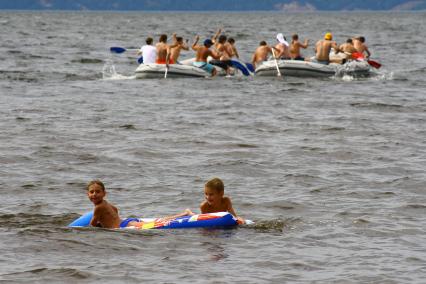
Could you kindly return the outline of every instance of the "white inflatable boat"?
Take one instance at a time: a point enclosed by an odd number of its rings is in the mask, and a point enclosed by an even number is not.
[[[136,78],[140,79],[149,78],[149,79],[156,78],[174,78],[197,77],[209,77],[212,75],[201,68],[196,67],[192,65],[195,58],[191,58],[186,60],[181,61],[180,64],[170,64],[166,74],[166,64],[140,64],[135,72]],[[252,75],[252,74],[245,64],[237,60],[232,60],[233,68],[231,68],[231,75],[238,76],[248,76]],[[216,70],[217,74],[216,76],[226,76],[226,71],[218,66],[214,66]]]
[[[294,60],[276,60],[269,60],[264,62],[256,68],[255,73],[258,76],[277,76],[277,64],[282,76],[307,77],[327,77],[349,75],[356,77],[366,77],[371,75],[371,68],[367,61],[352,61],[342,64],[331,63],[327,65],[314,62]]]
[[[165,74],[167,78],[173,78],[196,77],[209,77],[210,75],[209,73],[200,68],[189,65],[177,64],[170,64],[166,74],[166,64],[140,64],[135,72],[136,78],[140,79],[147,78],[165,78]]]

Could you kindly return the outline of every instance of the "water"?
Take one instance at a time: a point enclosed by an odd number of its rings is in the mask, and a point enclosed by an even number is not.
[[[426,275],[425,137],[426,105],[425,13],[377,13],[259,14],[103,13],[37,13],[1,12],[0,19],[2,29],[0,81],[0,178],[0,281],[6,283],[86,282],[178,283],[423,283]],[[235,37],[241,55],[246,61],[261,39],[273,43],[277,31],[287,35],[296,32],[314,42],[330,29],[339,43],[352,35],[364,35],[375,60],[383,64],[377,75],[367,79],[341,78],[319,79],[281,78],[242,78],[135,80],[136,57],[131,53],[112,55],[108,52],[110,46],[139,47],[147,36],[176,32],[192,39],[198,33],[202,38],[212,35],[217,27],[224,27],[226,32]],[[203,184],[216,175],[224,180],[226,193],[231,196],[237,213],[256,222],[255,226],[226,230],[198,230],[126,232],[97,229],[70,229],[65,226],[78,216],[92,208],[83,188],[91,179],[98,178],[105,182],[109,201],[119,207],[121,216],[165,216],[189,207],[196,211],[203,198]],[[303,53],[312,55],[311,47]]]

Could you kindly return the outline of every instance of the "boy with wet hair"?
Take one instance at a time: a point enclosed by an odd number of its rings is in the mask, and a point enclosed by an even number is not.
[[[238,219],[237,220],[240,224],[244,224],[246,222],[240,217],[238,217],[233,208],[232,203],[230,198],[224,195],[224,185],[221,179],[217,178],[213,178],[206,183],[204,188],[205,200],[200,205],[200,210],[202,214],[207,213],[224,212],[228,212]]]
[[[90,225],[93,226],[112,229],[115,228],[121,228],[128,227],[132,226],[141,228],[143,224],[139,219],[135,218],[129,218],[121,220],[118,213],[118,209],[113,205],[107,202],[104,198],[106,196],[106,192],[104,184],[99,180],[92,180],[87,186],[87,193],[88,197],[95,207],[92,219],[91,220]],[[190,209],[186,209],[181,213],[171,216],[163,217],[162,220],[169,220],[184,216],[191,215],[195,215]]]
[[[118,213],[118,209],[113,205],[107,202],[104,198],[106,196],[106,192],[104,184],[99,180],[92,180],[86,187],[87,191],[87,195],[89,199],[95,206],[93,216],[89,225],[93,226],[105,228],[116,228],[120,227],[120,219]]]

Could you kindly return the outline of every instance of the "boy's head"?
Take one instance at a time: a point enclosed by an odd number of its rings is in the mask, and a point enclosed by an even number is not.
[[[208,204],[212,205],[216,204],[221,201],[222,198],[224,194],[224,185],[222,181],[218,178],[213,178],[206,183],[204,188],[205,198]]]
[[[162,34],[161,36],[160,34],[159,41],[160,42],[166,43],[167,41],[167,35],[166,34]]]
[[[212,40],[210,39],[206,39],[204,42],[204,46],[208,48],[210,48],[213,44]]]
[[[220,35],[218,39],[218,42],[222,44],[226,43],[227,39],[227,36],[225,35]]]
[[[259,46],[266,46],[267,45],[266,41],[261,41],[259,44]]]
[[[292,37],[293,40],[298,40],[298,34],[293,34]]]
[[[231,37],[229,39],[228,37],[228,42],[232,45],[235,43],[235,39]]]
[[[88,197],[93,204],[96,205],[102,203],[104,196],[105,198],[106,193],[104,184],[99,180],[94,180],[90,182],[89,183],[86,188]]]
[[[150,37],[149,36],[146,40],[146,44],[149,45],[151,45],[153,43],[153,39]]]
[[[176,41],[179,43],[183,43],[183,38],[181,37],[176,37]]]

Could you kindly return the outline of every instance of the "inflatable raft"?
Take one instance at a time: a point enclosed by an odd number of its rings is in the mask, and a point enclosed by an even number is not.
[[[269,60],[264,62],[254,71],[257,76],[277,76],[277,64],[282,76],[303,77],[331,77],[337,75],[350,75],[356,77],[365,77],[371,75],[371,68],[367,61],[352,61],[342,64],[331,63],[327,65],[314,62],[294,60],[278,60],[276,63],[275,60]]]
[[[188,65],[178,64],[170,64],[167,73],[166,78],[175,78],[196,77],[201,78],[205,77],[209,77],[210,75],[209,73],[200,68]],[[136,78],[141,79],[165,78],[166,70],[166,64],[158,64],[152,63],[154,64],[140,64],[138,68],[137,68],[135,72]]]
[[[170,229],[193,228],[222,227],[230,227],[238,225],[236,218],[231,214],[227,212],[216,212],[218,213],[197,214],[192,216],[188,216],[180,217],[175,219],[153,218],[138,218],[139,221],[144,223],[141,228],[131,227],[126,227],[122,229]],[[70,227],[88,227],[93,216],[93,212],[89,212],[78,218],[68,225]]]

